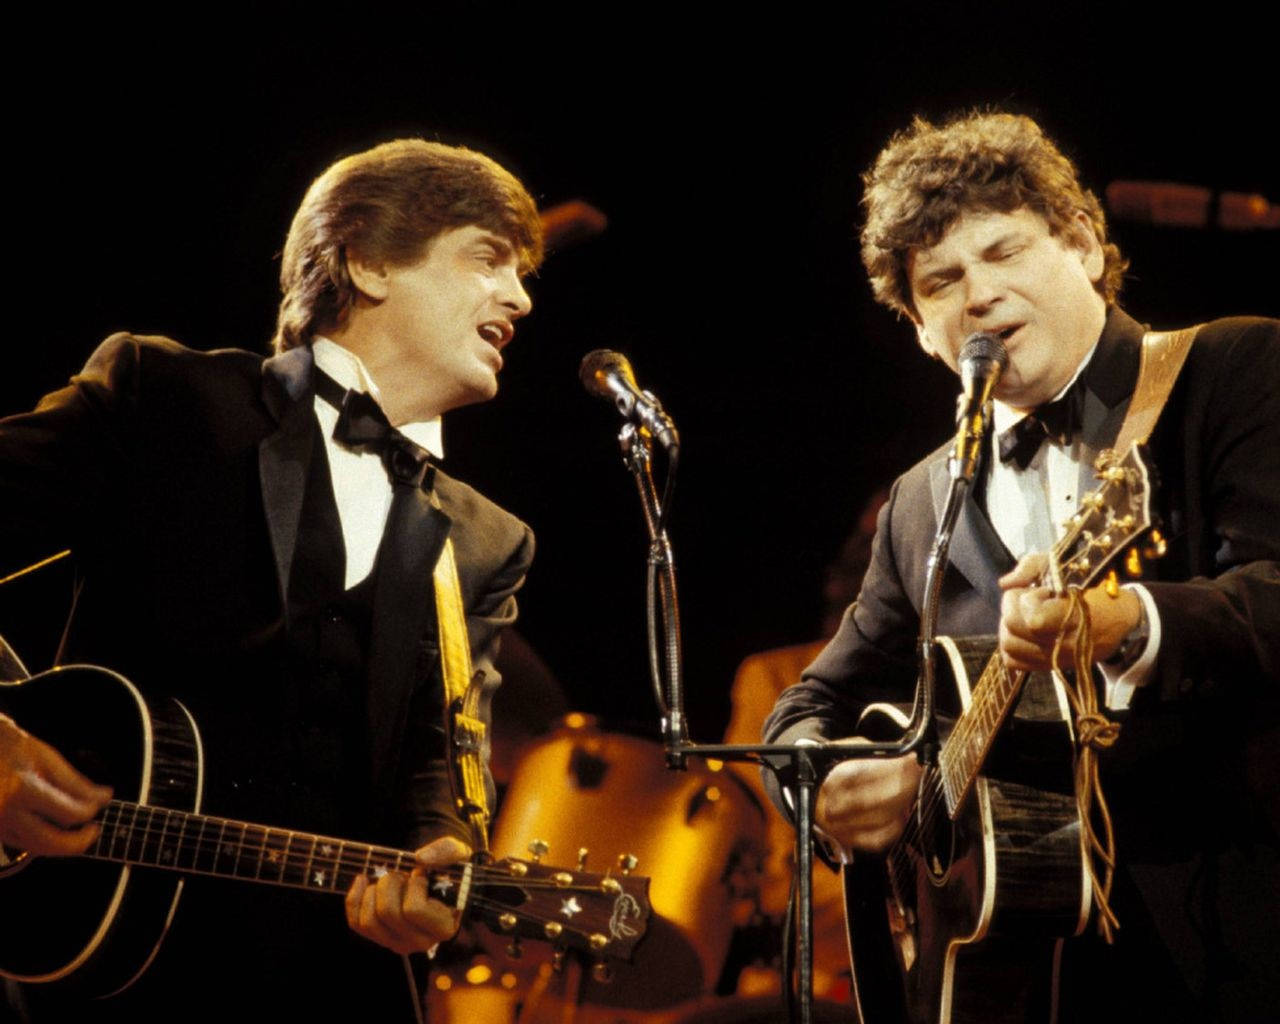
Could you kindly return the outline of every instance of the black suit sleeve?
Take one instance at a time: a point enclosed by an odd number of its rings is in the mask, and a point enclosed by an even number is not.
[[[139,340],[120,333],[108,339],[94,352],[82,372],[73,377],[68,385],[44,397],[34,411],[0,419],[0,504],[4,509],[5,530],[0,560],[0,576],[66,548],[81,549],[110,527],[104,520],[118,505],[115,498],[129,486],[129,454],[134,444],[134,427],[141,359]]]
[[[910,702],[915,676],[914,640],[919,628],[918,614],[905,589],[898,559],[904,532],[923,531],[927,540],[932,528],[918,521],[921,509],[903,501],[904,479],[899,479],[893,486],[888,500],[879,513],[871,563],[857,600],[846,612],[837,633],[803,674],[800,682],[783,691],[763,727],[764,742],[787,744],[803,739],[823,740],[843,738],[854,734],[860,712],[869,704],[881,701]],[[764,770],[765,789],[782,812],[790,814],[789,806],[782,801],[774,772]]]
[[[804,672],[801,683],[784,691],[764,725],[766,742],[794,742],[797,738],[832,739],[852,735],[860,710],[871,702],[909,700],[914,673],[914,653],[911,641],[918,631],[918,615],[904,588],[895,553],[895,542],[903,517],[911,517],[902,504],[902,480],[897,481],[879,514],[872,559],[856,603],[846,611],[837,634]]]
[[[1181,478],[1165,470],[1161,485],[1180,495],[1185,514],[1170,525],[1183,536],[1170,537],[1170,546],[1190,550],[1185,580],[1148,583],[1161,619],[1161,641],[1151,699],[1172,700],[1201,696],[1247,699],[1273,694],[1280,672],[1280,322],[1261,320],[1219,321],[1205,328],[1188,361],[1185,401],[1167,409],[1160,430],[1179,439],[1187,453]]]

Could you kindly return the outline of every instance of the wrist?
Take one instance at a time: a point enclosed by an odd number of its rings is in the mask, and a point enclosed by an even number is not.
[[[1121,638],[1114,652],[1102,661],[1109,667],[1121,671],[1125,670],[1137,662],[1145,651],[1150,635],[1150,626],[1143,601],[1130,593],[1136,608],[1136,622]]]

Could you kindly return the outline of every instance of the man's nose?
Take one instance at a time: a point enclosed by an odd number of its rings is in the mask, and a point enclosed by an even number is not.
[[[503,284],[499,299],[502,305],[510,311],[513,319],[525,316],[531,311],[532,301],[519,275],[512,269],[503,275]]]
[[[1003,296],[1003,287],[999,274],[993,269],[981,267],[971,269],[966,275],[966,311],[976,319],[987,315]]]

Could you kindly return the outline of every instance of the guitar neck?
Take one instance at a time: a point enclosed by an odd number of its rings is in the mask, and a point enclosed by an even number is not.
[[[978,775],[999,729],[1007,716],[1026,677],[1023,671],[1008,672],[998,652],[990,657],[972,690],[970,703],[958,719],[949,737],[939,752],[939,773],[949,815],[954,818]]]
[[[1108,450],[1096,462],[1100,486],[1081,500],[1080,508],[1065,525],[1065,534],[1054,544],[1042,583],[1061,595],[1071,588],[1083,589],[1091,585],[1121,552],[1151,526],[1150,475],[1137,444],[1120,456]],[[971,692],[971,698],[939,754],[939,773],[950,816],[955,818],[1026,678],[1025,671],[1007,672],[998,652],[991,656]],[[1140,571],[1140,561],[1132,551],[1125,570],[1136,577]],[[1159,538],[1152,554],[1162,554]]]
[[[95,859],[170,870],[182,873],[232,878],[278,886],[344,894],[358,875],[377,878],[389,872],[411,870],[416,860],[411,852],[166,808],[112,800],[96,819],[102,831],[84,856]],[[456,904],[461,910],[466,898],[466,884],[462,884]],[[437,884],[432,891],[442,896],[451,895]]]

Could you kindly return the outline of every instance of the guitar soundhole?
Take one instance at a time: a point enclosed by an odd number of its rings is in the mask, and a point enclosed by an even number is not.
[[[936,885],[946,884],[955,858],[957,842],[954,824],[947,813],[938,773],[935,769],[929,768],[922,774],[915,812],[916,845],[926,876]]]

